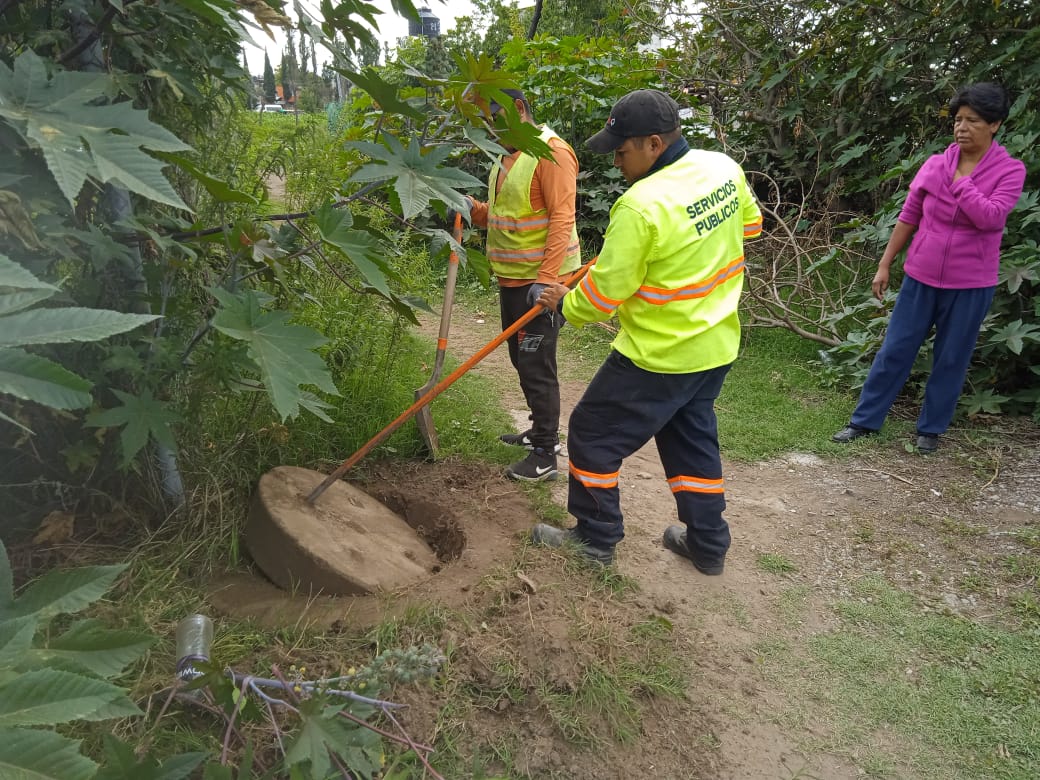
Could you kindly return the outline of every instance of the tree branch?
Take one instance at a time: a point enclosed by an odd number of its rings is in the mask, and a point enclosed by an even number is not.
[[[96,42],[100,37],[119,11],[115,6],[109,5],[95,26],[93,31],[59,56],[58,59],[60,63],[64,64],[76,57]],[[134,0],[128,0],[128,2],[124,3],[124,8],[128,4]]]
[[[533,40],[539,24],[542,12],[543,0],[536,0],[532,19],[527,34],[527,40]]]

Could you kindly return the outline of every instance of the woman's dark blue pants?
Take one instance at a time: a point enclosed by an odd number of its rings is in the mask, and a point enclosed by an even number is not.
[[[939,435],[946,431],[954,415],[980,328],[993,299],[995,288],[941,289],[904,277],[883,343],[872,365],[851,420],[853,425],[870,430],[880,429],[891,407],[909,376],[918,352],[934,325],[935,331],[932,370],[926,384],[924,400],[917,423],[917,433]]]
[[[596,374],[570,416],[567,445],[570,463],[568,510],[577,520],[578,535],[595,546],[612,547],[624,537],[618,485],[622,461],[654,438],[677,508],[679,520],[686,525],[688,545],[704,560],[723,559],[730,544],[730,532],[722,513],[726,506],[714,406],[730,365],[688,374],[662,374],[643,370],[622,354],[613,350]],[[664,526],[670,518],[659,518]]]

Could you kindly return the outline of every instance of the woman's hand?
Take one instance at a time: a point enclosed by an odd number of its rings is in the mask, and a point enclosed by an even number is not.
[[[879,266],[872,283],[872,289],[875,296],[879,301],[883,300],[884,295],[888,288],[890,275],[889,270],[889,266],[882,263]]]

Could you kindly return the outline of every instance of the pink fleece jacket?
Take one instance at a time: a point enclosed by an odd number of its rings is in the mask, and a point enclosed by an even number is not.
[[[933,155],[926,161],[912,181],[906,201],[898,219],[902,222],[917,226],[904,266],[905,273],[920,282],[937,288],[960,289],[996,286],[998,280],[999,250],[1007,217],[1022,193],[1026,172],[1024,164],[1008,154],[1004,147],[994,142],[970,175],[953,182],[960,152],[959,146],[953,143],[941,154]]]

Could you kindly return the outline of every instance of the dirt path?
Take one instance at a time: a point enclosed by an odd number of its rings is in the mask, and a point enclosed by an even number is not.
[[[877,454],[874,462],[826,462],[812,455],[795,453],[766,463],[725,463],[729,519],[734,542],[722,577],[705,577],[661,547],[661,534],[674,520],[674,503],[652,442],[624,463],[621,473],[622,506],[626,520],[626,538],[618,549],[617,568],[640,584],[642,606],[664,615],[688,635],[698,655],[690,684],[698,691],[687,722],[710,721],[718,758],[703,776],[726,780],[808,777],[841,780],[865,776],[848,758],[805,748],[826,741],[829,726],[811,713],[803,713],[804,727],[795,733],[776,724],[784,717],[784,693],[768,683],[756,662],[762,645],[784,637],[803,642],[836,626],[832,602],[849,595],[853,583],[865,574],[879,572],[939,608],[982,614],[987,606],[960,596],[956,585],[966,570],[982,570],[991,558],[1009,551],[1008,530],[1036,522],[1040,507],[1040,456],[1025,445],[1012,452],[978,454],[948,442],[940,454],[929,459],[895,449]],[[527,411],[504,349],[500,349],[476,368],[505,388],[502,400],[522,431],[527,424]],[[452,350],[462,357],[473,353],[496,334],[497,318],[460,312],[453,323]],[[981,530],[962,545],[955,539],[938,545],[930,519],[947,519]],[[664,725],[643,735],[650,752],[668,752],[683,733]],[[757,561],[762,554],[781,555],[798,569],[783,576],[765,572]],[[585,382],[565,381],[562,387],[563,424],[584,390]],[[795,592],[803,606],[794,619],[783,603]],[[566,505],[566,482],[562,479],[553,489],[554,500]],[[625,776],[673,776],[641,774],[633,765]]]
[[[465,764],[478,754],[504,757],[465,777],[494,777],[512,771],[541,780],[773,780],[843,780],[865,776],[869,752],[887,757],[896,737],[889,733],[861,733],[852,744],[800,688],[815,682],[787,665],[780,680],[771,659],[779,646],[804,653],[812,639],[839,628],[836,601],[861,598],[856,584],[873,573],[913,594],[922,609],[958,613],[983,621],[1001,612],[1003,594],[967,588],[965,582],[984,580],[1004,557],[1021,551],[1013,531],[1036,522],[1040,509],[1040,438],[1035,430],[1010,434],[987,449],[955,437],[929,459],[888,444],[857,460],[825,461],[803,452],[762,463],[726,462],[728,517],[734,539],[723,577],[706,577],[661,547],[661,534],[674,520],[674,504],[652,443],[624,463],[620,477],[627,536],[618,549],[616,570],[638,586],[636,593],[604,594],[595,577],[555,551],[526,546],[526,532],[536,520],[528,493],[493,468],[444,460],[432,463],[372,462],[351,478],[406,519],[435,549],[443,563],[420,585],[382,596],[343,599],[286,595],[258,578],[237,575],[215,584],[211,599],[216,610],[280,626],[308,624],[353,633],[397,615],[426,615],[422,642],[432,637],[451,658],[451,671],[434,695],[426,688],[398,692],[410,706],[401,717],[414,738],[458,748]],[[564,707],[589,688],[589,674],[615,655],[647,652],[646,632],[667,625],[662,647],[682,661],[682,697],[634,695],[641,714],[635,723],[578,722]],[[449,349],[461,361],[497,335],[497,316],[456,308]],[[528,415],[504,347],[473,369],[488,378],[521,431]],[[566,380],[562,387],[563,424],[585,388],[587,378]],[[922,780],[925,776],[895,760],[883,776]],[[553,501],[565,507],[566,482],[552,486]],[[762,555],[785,565],[771,570]],[[566,376],[581,374],[570,362]]]

